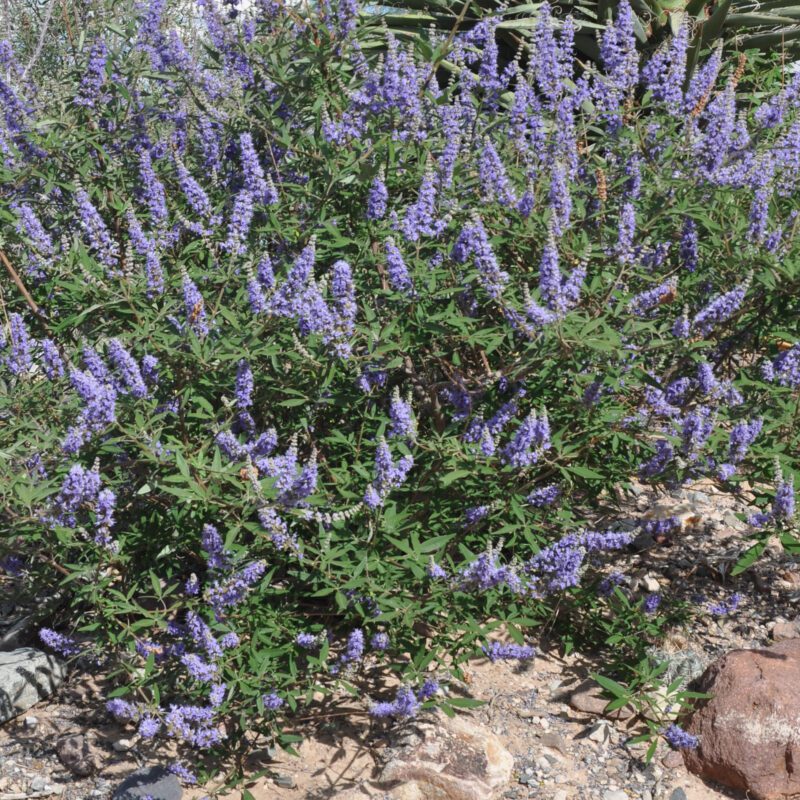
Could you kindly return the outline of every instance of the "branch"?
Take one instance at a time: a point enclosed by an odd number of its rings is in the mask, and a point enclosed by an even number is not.
[[[49,26],[55,3],[55,0],[50,0],[46,12],[45,18],[42,25],[36,48],[29,62],[22,73],[23,82],[39,57],[41,53]]]
[[[35,301],[25,286],[22,280],[9,260],[4,252],[0,249],[0,258],[11,278],[25,299],[27,303],[34,313],[41,319],[45,319],[46,316]]]

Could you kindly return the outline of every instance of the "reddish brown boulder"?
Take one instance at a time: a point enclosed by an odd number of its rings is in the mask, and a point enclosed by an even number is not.
[[[687,768],[698,775],[746,793],[755,800],[785,800],[800,796],[800,639],[791,639],[763,649],[732,651],[714,663],[692,684],[691,688],[712,695],[711,699],[701,701],[684,727],[701,740],[697,750],[683,753]]]

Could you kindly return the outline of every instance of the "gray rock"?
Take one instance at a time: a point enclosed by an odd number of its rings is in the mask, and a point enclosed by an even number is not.
[[[640,584],[645,591],[652,593],[660,592],[662,588],[657,576],[647,572],[640,580]]]
[[[132,739],[122,738],[117,740],[112,743],[112,748],[115,752],[120,753],[128,752],[135,746],[135,742]]]
[[[605,744],[611,740],[611,726],[607,721],[602,720],[589,727],[587,735],[590,740],[601,744]]]
[[[570,696],[569,705],[575,710],[598,716],[603,715],[605,708],[612,700],[603,696],[602,688],[591,679],[587,679],[578,685]],[[632,716],[633,710],[628,705],[607,714],[610,719],[623,720]]]
[[[710,500],[709,496],[705,492],[697,491],[688,491],[686,494],[686,499],[696,504],[705,505],[709,504]]]
[[[38,776],[33,778],[29,785],[29,791],[36,792],[42,792],[46,789],[48,784],[47,780],[42,776]]]
[[[149,794],[154,800],[180,800],[183,792],[178,778],[163,767],[156,766],[139,769],[132,773],[118,786],[113,795],[113,800],[139,800]]]
[[[282,774],[278,774],[273,777],[274,782],[278,787],[290,789],[295,788],[296,784],[294,777],[290,775]]]
[[[86,736],[75,734],[60,739],[56,745],[56,752],[61,763],[76,776],[85,777],[94,773],[100,766],[100,754]]]
[[[674,789],[670,795],[669,800],[687,800],[687,796],[685,792],[682,788],[679,787]]]
[[[10,620],[3,621],[3,628],[0,632],[0,651],[5,652],[12,651],[19,648],[30,632],[33,626],[33,615],[29,614]]]
[[[20,648],[9,652],[0,652],[0,723],[15,717],[51,694],[61,685],[66,673],[64,663],[53,656],[32,648]]]
[[[790,639],[800,638],[800,626],[797,620],[791,622],[783,620],[777,620],[769,633],[771,637],[776,642],[784,641]]]
[[[730,528],[738,530],[747,526],[737,517],[735,512],[731,511],[726,511],[723,516],[721,521]]]

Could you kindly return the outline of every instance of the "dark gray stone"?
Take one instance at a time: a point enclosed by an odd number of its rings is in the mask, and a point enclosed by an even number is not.
[[[63,663],[53,656],[32,648],[20,648],[9,652],[0,652],[0,723],[17,716],[41,700],[51,695],[62,682],[67,671]]]
[[[113,795],[113,800],[136,800],[149,795],[155,800],[179,800],[182,796],[182,789],[178,778],[162,766],[155,766],[142,768],[130,774],[117,788]]]
[[[11,651],[19,648],[30,635],[33,625],[33,615],[27,615],[9,619],[0,619],[0,651],[5,652]]]
[[[100,768],[101,760],[101,754],[90,738],[80,734],[72,734],[57,741],[56,748],[57,756],[63,765],[76,776],[85,777],[91,775]]]

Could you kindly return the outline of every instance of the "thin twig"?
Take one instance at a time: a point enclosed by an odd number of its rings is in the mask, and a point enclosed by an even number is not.
[[[39,57],[41,53],[49,26],[54,6],[55,6],[55,0],[50,0],[45,15],[36,48],[30,60],[22,73],[23,82]]]
[[[28,305],[37,316],[44,319],[45,315],[30,294],[19,275],[2,250],[0,250],[0,258],[13,281],[25,299]]]

